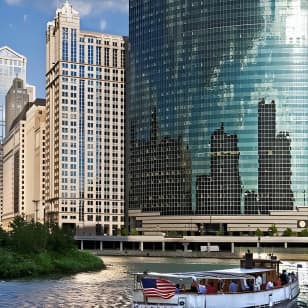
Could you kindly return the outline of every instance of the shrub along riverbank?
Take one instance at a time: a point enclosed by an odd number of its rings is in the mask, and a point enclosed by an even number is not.
[[[36,277],[44,275],[57,274],[61,275],[89,271],[101,270],[105,267],[103,261],[98,257],[86,252],[80,251],[76,247],[72,236],[55,225],[48,226],[37,223],[27,223],[20,217],[16,217],[11,225],[12,229],[9,233],[0,229],[0,279],[7,279],[29,277]]]

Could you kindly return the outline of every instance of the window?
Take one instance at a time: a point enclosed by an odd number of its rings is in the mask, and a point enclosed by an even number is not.
[[[64,61],[68,61],[68,28],[64,27],[62,29],[62,60]]]
[[[79,49],[80,51],[80,63],[84,63],[84,45],[80,45]]]
[[[71,60],[72,62],[76,62],[76,57],[77,53],[76,51],[77,47],[76,38],[76,29],[71,29]]]
[[[101,65],[101,47],[96,47],[96,63],[97,65]]]
[[[109,48],[104,48],[104,64],[105,66],[109,66]]]
[[[118,57],[117,49],[113,49],[113,67],[117,67],[118,63],[117,65],[117,55]]]
[[[89,64],[93,64],[93,47],[94,46],[90,45],[88,47],[88,62]]]

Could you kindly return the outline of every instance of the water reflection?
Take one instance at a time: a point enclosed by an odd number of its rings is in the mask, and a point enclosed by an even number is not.
[[[153,258],[103,257],[104,261],[107,266],[106,270],[96,273],[84,273],[59,279],[50,279],[23,281],[0,282],[0,307],[36,307],[47,308],[70,307],[102,307],[106,308],[113,307],[129,307],[132,299],[132,281],[131,272],[142,271],[146,270],[167,272],[205,270],[230,267],[239,265],[237,260],[227,260],[209,259]],[[308,262],[302,262],[303,266],[299,273],[299,277],[301,285],[301,294],[296,307],[307,307],[308,297]],[[295,263],[284,263],[282,266],[294,271]]]

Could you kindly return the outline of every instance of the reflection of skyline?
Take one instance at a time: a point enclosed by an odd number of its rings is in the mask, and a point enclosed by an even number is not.
[[[267,214],[272,210],[291,210],[293,207],[293,193],[291,189],[291,141],[288,132],[279,132],[276,136],[276,103],[273,101],[267,105],[263,99],[258,105],[258,189],[255,191],[246,191],[244,195],[245,214]],[[240,154],[237,143],[237,135],[227,135],[224,131],[223,122],[221,128],[216,130],[211,137],[211,171],[210,175],[205,175],[197,176],[196,184],[197,210],[197,214],[235,215],[240,213],[241,187],[241,183],[239,171],[239,158]]]
[[[219,129],[215,130],[211,137],[211,175],[197,176],[196,184],[197,206],[197,213],[202,214],[233,215],[240,214],[241,190],[241,184],[239,172],[239,154],[237,135],[229,135],[225,133],[223,123]]]
[[[134,172],[130,179],[129,204],[130,209],[140,209],[145,212],[159,211],[163,215],[182,215],[191,213],[191,188],[192,174],[190,153],[182,138],[172,138],[160,135],[156,109],[152,112],[150,136],[148,141],[136,141],[133,126],[131,130],[132,145],[130,167]],[[276,132],[276,105],[274,101],[267,105],[263,99],[258,105],[258,187],[254,190],[244,192],[244,213],[253,215],[267,214],[272,210],[289,210],[293,208],[293,193],[291,189],[291,141],[288,132]],[[241,202],[242,190],[239,166],[240,153],[238,145],[238,136],[234,134],[226,134],[223,122],[220,127],[211,134],[210,155],[210,175],[200,175],[196,177],[196,214],[201,215],[213,214],[218,215],[241,215]]]
[[[141,208],[145,212],[159,211],[163,215],[182,215],[191,213],[191,160],[189,152],[181,137],[176,139],[167,137],[160,136],[157,118],[156,109],[152,112],[151,121],[150,141],[135,141],[134,130],[133,126],[131,133],[132,145],[131,152],[130,167],[132,171],[130,179],[129,202],[129,209],[135,209]]]
[[[279,132],[276,136],[276,105],[274,100],[267,105],[263,99],[258,105],[258,200],[254,191],[245,193],[245,212],[251,214],[266,214],[273,210],[289,210],[293,208],[293,193],[291,189],[291,141],[288,132]]]
[[[308,10],[307,1],[293,0],[254,0],[241,2],[236,0],[224,1],[197,1],[192,8],[181,0],[167,1],[153,1],[153,6],[144,4],[137,0],[131,0],[130,5],[132,12],[140,12],[141,16],[137,14],[130,14],[130,67],[131,73],[127,124],[135,126],[136,140],[149,140],[150,112],[157,105],[157,114],[160,124],[161,135],[176,140],[180,135],[190,152],[192,171],[192,209],[197,211],[197,196],[196,185],[201,176],[210,175],[210,142],[211,134],[219,127],[219,123],[223,122],[226,133],[237,135],[240,154],[239,168],[242,190],[241,213],[257,213],[259,200],[258,135],[258,101],[263,97],[267,100],[272,97],[276,103],[276,129],[273,139],[277,138],[280,131],[292,132],[292,151],[288,150],[288,134],[281,135],[278,147],[282,147],[284,153],[279,156],[276,152],[274,162],[278,165],[291,163],[287,153],[291,153],[292,165],[292,192],[289,185],[291,173],[283,167],[278,176],[284,178],[282,183],[272,183],[277,187],[272,192],[276,195],[262,210],[268,212],[269,207],[279,208],[305,205],[308,176],[308,155],[305,154],[308,148],[307,117],[307,55],[308,31],[307,24]],[[281,186],[288,191],[282,199],[277,194]],[[126,168],[128,176],[135,171]],[[155,24],[153,17],[162,21]],[[132,146],[128,143],[127,148]]]

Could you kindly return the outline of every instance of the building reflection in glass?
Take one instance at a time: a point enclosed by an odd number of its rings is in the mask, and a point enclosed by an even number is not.
[[[131,154],[130,166],[134,171],[131,181],[130,200],[132,209],[141,207],[144,212],[158,211],[163,215],[183,215],[191,213],[191,161],[188,149],[181,138],[174,139],[166,137],[161,137],[159,131],[159,126],[156,115],[156,110],[152,111],[150,139],[148,142],[135,142],[133,130],[131,138],[134,146],[133,150]]]
[[[274,101],[268,104],[263,100],[258,103],[258,190],[259,196],[257,206],[255,200],[252,196],[252,193],[246,192],[245,200],[246,212],[250,214],[265,214],[272,210],[289,210],[293,208],[293,193],[291,187],[291,140],[288,132],[279,132],[276,137],[276,105]]]
[[[144,208],[151,196],[151,188],[140,183],[144,180],[138,164],[147,159],[145,150],[150,144],[151,117],[155,105],[160,131],[160,142],[174,142],[174,147],[182,148],[190,158],[189,168],[181,169],[186,188],[190,177],[190,198],[185,198],[194,213],[199,211],[197,187],[201,182],[204,190],[212,178],[211,138],[220,123],[224,122],[224,133],[237,136],[237,146],[240,153],[238,164],[242,192],[240,212],[253,214],[266,213],[271,209],[285,209],[305,205],[305,193],[308,181],[308,127],[307,123],[308,109],[308,0],[220,0],[194,1],[130,0],[130,62],[129,103],[127,109],[127,125],[134,130],[134,140],[128,140],[127,186],[129,192],[128,209]],[[260,110],[257,103],[263,98],[276,101],[261,107],[270,111],[262,120],[268,122],[268,128],[263,127],[265,136],[260,134]],[[153,207],[145,207],[147,211],[163,208],[165,203],[158,204],[153,201]],[[177,171],[179,161],[175,161],[174,167]],[[183,203],[178,203],[177,207],[182,208]],[[203,205],[202,211],[207,211]],[[238,211],[237,204],[234,212]]]
[[[237,135],[229,135],[224,132],[223,122],[220,128],[213,133],[211,137],[211,174],[208,176],[197,176],[197,189],[196,193],[197,197],[197,214],[212,214],[233,215],[240,214],[241,194],[241,187],[239,171],[239,156],[240,156],[237,143]]]

